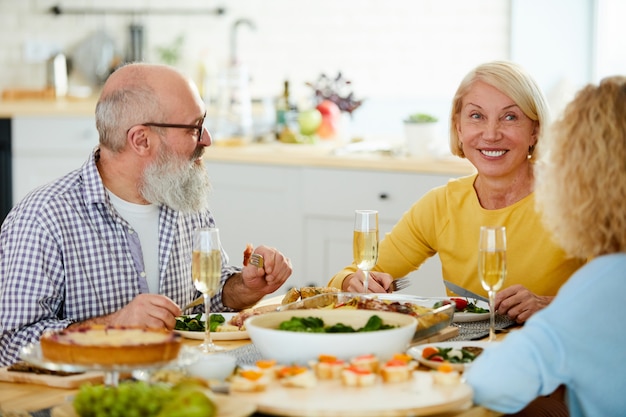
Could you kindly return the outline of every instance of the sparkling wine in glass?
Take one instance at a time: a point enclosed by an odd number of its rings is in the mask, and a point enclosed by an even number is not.
[[[502,226],[489,227],[491,226],[482,226],[480,229],[479,248],[478,271],[482,286],[489,293],[490,320],[489,335],[489,341],[495,340],[495,297],[496,293],[503,285],[506,275],[506,228]]]
[[[211,337],[210,326],[210,301],[211,297],[219,287],[221,274],[221,245],[219,235],[219,229],[215,228],[201,228],[194,231],[192,259],[192,277],[195,288],[203,294],[205,309],[205,334],[204,341],[199,347],[203,352],[210,353],[224,349],[214,344]]]
[[[369,273],[376,263],[378,256],[378,239],[379,235],[378,222],[378,211],[372,210],[355,210],[355,222],[353,238],[353,251],[354,261],[359,269],[363,270],[364,276],[364,292],[368,293]]]

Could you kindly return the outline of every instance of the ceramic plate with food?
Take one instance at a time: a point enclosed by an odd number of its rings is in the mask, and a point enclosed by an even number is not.
[[[239,316],[239,313],[212,313],[211,316],[220,316],[224,318],[224,322],[217,326],[216,330],[211,332],[211,336],[213,340],[240,340],[249,338],[248,332],[245,328],[241,329],[236,325],[230,323]],[[204,323],[205,315],[192,315],[179,316],[177,319],[177,327],[174,331],[186,338],[200,340],[204,340]],[[191,320],[196,320],[197,322],[192,324]],[[197,321],[198,317],[202,322]]]
[[[468,368],[472,363],[483,351],[491,345],[492,346],[499,342],[465,341],[460,341],[456,342],[442,342],[428,343],[412,347],[406,352],[422,364],[435,370],[444,363],[448,364],[455,370],[461,372]]]
[[[439,298],[434,302],[433,307],[438,307],[450,303],[450,301],[454,301],[456,306],[453,321],[457,323],[466,322],[472,322],[485,320],[489,320],[489,306],[486,302],[469,298],[457,297],[449,297],[447,298]]]

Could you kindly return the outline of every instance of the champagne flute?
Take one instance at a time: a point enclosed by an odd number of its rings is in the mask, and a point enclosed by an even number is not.
[[[481,226],[480,230],[479,247],[478,271],[482,286],[489,293],[490,320],[489,335],[489,341],[495,341],[495,297],[496,293],[503,285],[506,275],[506,230],[504,226]]]
[[[219,235],[219,229],[215,228],[201,228],[194,231],[193,241],[192,264],[192,277],[195,288],[203,294],[205,309],[205,334],[204,341],[199,347],[203,352],[210,353],[225,349],[215,345],[212,340],[210,329],[210,299],[219,286],[221,275],[221,245]]]
[[[353,249],[354,261],[358,268],[362,270],[364,274],[364,292],[368,293],[369,274],[370,270],[375,266],[378,256],[378,239],[379,235],[378,222],[378,211],[372,210],[355,210],[355,222],[353,238]]]

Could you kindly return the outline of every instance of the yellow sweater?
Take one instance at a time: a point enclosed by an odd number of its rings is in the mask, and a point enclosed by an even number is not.
[[[438,253],[441,261],[443,278],[479,294],[487,295],[481,286],[477,271],[479,228],[483,225],[505,225],[507,234],[507,274],[504,287],[520,283],[536,294],[555,296],[562,284],[585,262],[578,259],[567,258],[563,250],[554,243],[549,233],[542,224],[540,215],[535,210],[534,193],[505,209],[487,210],[481,207],[473,187],[476,174],[469,176],[450,180],[447,185],[431,190],[413,205],[380,243],[378,262],[373,270],[389,273],[395,278],[404,276],[418,268],[429,257]],[[345,277],[358,269],[354,264],[341,271],[332,278],[328,285],[340,288]]]

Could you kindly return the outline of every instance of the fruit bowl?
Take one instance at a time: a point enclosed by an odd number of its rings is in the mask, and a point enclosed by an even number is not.
[[[347,361],[359,355],[375,354],[381,361],[391,358],[394,354],[407,351],[418,323],[416,317],[398,313],[381,311],[328,309],[308,309],[298,310],[294,309],[263,314],[249,318],[245,323],[251,340],[265,359],[274,359],[282,363],[296,363],[306,365],[310,360],[315,360],[322,354],[335,356]],[[382,319],[383,324],[394,326],[390,329],[364,332],[342,333],[312,333],[278,330],[280,323],[288,321],[294,317],[313,317],[322,319],[326,327],[340,323],[358,329],[364,326],[374,314]]]

